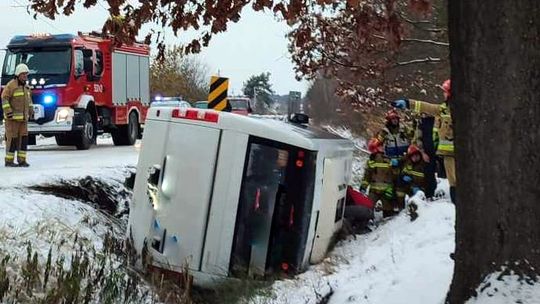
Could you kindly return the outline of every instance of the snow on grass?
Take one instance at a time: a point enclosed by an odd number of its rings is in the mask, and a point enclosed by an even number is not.
[[[449,256],[454,250],[454,233],[455,212],[454,207],[447,199],[428,203],[417,197],[412,199],[418,204],[419,218],[411,222],[409,216],[404,212],[392,219],[383,221],[373,232],[348,239],[340,242],[329,256],[321,264],[313,266],[306,272],[292,279],[276,281],[272,287],[273,298],[256,297],[251,303],[320,303],[325,296],[329,303],[383,303],[387,304],[398,303],[443,303],[451,281],[453,270],[453,262]]]
[[[1,237],[0,248],[2,252],[17,255],[25,251],[25,243],[29,241],[45,256],[52,245],[60,252],[70,253],[73,248],[65,248],[66,240],[74,239],[76,235],[86,243],[94,245],[98,250],[102,249],[102,240],[107,231],[119,236],[123,231],[116,222],[108,216],[81,202],[61,198],[51,195],[46,195],[31,191],[19,189],[2,189],[2,194],[0,201],[4,211],[0,214],[0,225]]]
[[[478,294],[477,296],[470,299],[465,303],[470,304],[495,304],[518,303],[540,303],[540,287],[539,278],[534,278],[534,279],[521,276],[512,271],[505,269],[488,275],[476,290]]]

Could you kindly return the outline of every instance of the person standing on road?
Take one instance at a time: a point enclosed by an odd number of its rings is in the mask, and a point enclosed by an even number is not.
[[[28,167],[27,157],[28,135],[28,120],[33,116],[33,112],[31,92],[27,83],[29,71],[28,67],[24,64],[18,64],[15,70],[15,78],[7,83],[1,94],[2,106],[5,122],[6,151],[5,162],[5,167]],[[14,161],[17,156],[17,165]]]
[[[409,108],[416,112],[423,113],[434,116],[437,120],[437,125],[439,136],[439,141],[437,149],[437,155],[443,156],[446,174],[450,187],[450,194],[452,202],[456,202],[455,192],[456,182],[454,148],[454,141],[452,117],[448,104],[451,93],[451,83],[448,78],[441,86],[444,92],[445,100],[442,104],[433,104],[421,101],[410,99],[400,99],[391,103],[393,107],[402,109]]]

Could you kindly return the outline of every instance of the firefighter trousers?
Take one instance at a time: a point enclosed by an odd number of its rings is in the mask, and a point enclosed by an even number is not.
[[[5,160],[6,163],[13,163],[16,155],[18,163],[22,163],[26,162],[26,157],[28,142],[28,126],[26,121],[5,120],[6,153]]]
[[[385,196],[384,192],[370,190],[368,197],[376,204],[380,199],[381,202],[383,211],[392,211],[394,210],[393,201],[386,196]]]
[[[444,165],[446,174],[450,187],[455,187],[456,185],[456,181],[455,162],[455,158],[452,156],[444,156]]]

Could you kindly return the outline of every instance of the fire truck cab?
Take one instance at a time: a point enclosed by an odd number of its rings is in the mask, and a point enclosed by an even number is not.
[[[303,271],[309,263],[317,263],[323,259],[336,232],[341,228],[347,187],[351,177],[353,144],[349,141],[324,131],[303,125],[195,108],[154,107],[150,109],[137,168],[133,200],[130,206],[128,229],[128,241],[142,258],[144,268],[179,274],[186,266],[194,274],[196,284],[211,284],[216,279],[228,277],[249,277],[262,278],[278,273],[294,274]]]
[[[51,35],[47,34],[16,36],[8,43],[3,67],[1,83],[4,87],[14,76],[15,67],[20,63],[25,63],[30,69],[29,84],[32,89],[32,97],[34,105],[34,116],[29,125],[30,142],[37,135],[54,136],[59,146],[75,146],[79,149],[88,149],[95,141],[98,134],[111,133],[115,145],[132,145],[141,134],[141,125],[144,121],[150,100],[149,87],[149,46],[142,44],[124,45],[118,46],[112,37],[104,38],[97,33],[87,34],[80,33],[76,35],[69,34]]]

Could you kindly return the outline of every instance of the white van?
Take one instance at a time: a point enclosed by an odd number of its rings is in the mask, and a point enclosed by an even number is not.
[[[317,263],[323,259],[336,232],[341,228],[347,186],[351,177],[353,146],[351,142],[324,131],[302,125],[194,108],[165,108],[156,107],[149,110],[137,170],[133,200],[130,207],[129,232],[136,250],[145,259],[149,254],[152,265],[146,266],[180,274],[186,266],[195,277],[195,283],[206,284],[208,278],[239,277],[264,277],[278,272],[295,273],[302,271],[310,263]]]

